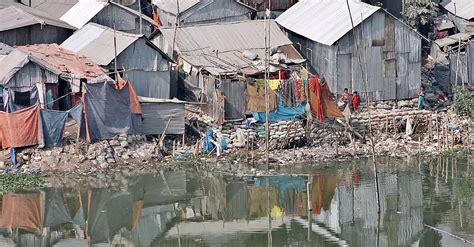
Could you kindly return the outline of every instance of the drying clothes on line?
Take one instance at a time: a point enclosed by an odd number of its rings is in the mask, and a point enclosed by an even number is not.
[[[265,91],[264,86],[258,86],[258,82],[259,80],[258,79],[256,85],[248,84],[247,84],[245,101],[246,99],[246,112],[265,112],[266,110],[265,99]],[[276,109],[276,105],[277,105],[275,93],[271,90],[269,93],[269,111],[272,111]]]
[[[39,144],[41,140],[40,115],[40,108],[38,104],[33,106],[11,113],[0,112],[0,148],[4,149],[14,147],[14,148],[30,146]]]
[[[309,73],[307,69],[303,68],[302,68],[300,72],[300,78],[304,81],[309,79]]]
[[[279,91],[279,95],[281,98],[283,106],[289,107],[293,107],[294,106],[296,102],[295,97],[293,84],[291,80],[283,80],[281,83],[281,87]]]
[[[269,80],[268,83],[270,89],[273,90],[277,90],[279,88],[280,84],[280,80]]]
[[[318,77],[312,76],[309,81],[308,90],[309,94],[308,99],[312,113],[319,121],[323,122],[326,117],[338,118],[339,117],[345,117],[342,113],[338,108],[327,83],[321,84]]]
[[[295,101],[300,102],[304,102],[306,97],[305,96],[304,83],[302,80],[298,79],[293,79],[291,80],[293,84]]]

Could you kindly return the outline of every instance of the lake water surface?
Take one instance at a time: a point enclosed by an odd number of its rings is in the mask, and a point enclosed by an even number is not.
[[[435,157],[420,163],[417,158],[407,161],[386,158],[379,161],[380,216],[377,212],[376,188],[371,163],[365,160],[328,164],[329,168],[321,169],[311,168],[287,169],[300,175],[294,176],[247,177],[241,178],[205,172],[198,170],[166,172],[129,178],[117,187],[96,188],[90,187],[64,187],[12,192],[2,196],[0,226],[0,246],[124,246],[311,246],[474,246],[450,235],[427,227],[432,226],[474,243],[474,180],[472,176],[474,167],[469,157]]]

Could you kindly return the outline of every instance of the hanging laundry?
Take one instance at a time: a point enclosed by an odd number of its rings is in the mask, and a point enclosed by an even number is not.
[[[323,122],[325,117],[331,117],[335,118],[340,117],[345,117],[342,113],[338,108],[327,83],[320,84],[318,77],[312,76],[309,81],[308,89],[309,93],[308,100],[313,114],[319,121]]]
[[[302,68],[300,72],[300,78],[304,81],[309,79],[309,73],[307,69],[303,68]]]
[[[43,135],[43,142],[46,147],[56,147],[62,145],[62,139],[66,122],[68,118],[69,113],[67,112],[43,109],[41,111],[41,119]]]
[[[269,88],[272,90],[277,90],[279,88],[280,84],[280,80],[270,80],[268,81],[269,85]]]
[[[247,84],[245,101],[246,99],[246,112],[250,113],[251,112],[264,112],[266,111],[265,100],[265,91],[263,86],[258,87],[258,79],[256,85],[251,84]],[[275,94],[273,92],[269,92],[269,111],[274,111],[276,108],[277,103]]]
[[[292,80],[282,80],[281,84],[280,95],[282,102],[283,105],[287,107],[293,107],[295,104],[294,88],[293,87]]]

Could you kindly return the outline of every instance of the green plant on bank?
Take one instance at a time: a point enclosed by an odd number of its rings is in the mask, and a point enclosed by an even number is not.
[[[454,88],[453,93],[454,91],[454,100],[453,104],[455,112],[460,116],[469,117],[473,118],[474,114],[474,91],[468,90],[458,86]]]
[[[441,152],[440,153],[441,156],[454,157],[463,157],[471,154],[474,152],[470,149],[460,149],[456,150],[445,150]]]
[[[2,195],[6,193],[20,189],[28,189],[40,187],[44,184],[44,179],[43,175],[37,174],[22,174],[9,173],[5,174],[0,174],[0,194]]]
[[[402,14],[406,22],[412,27],[416,29],[429,23],[432,23],[437,16],[439,11],[438,4],[433,1],[431,2],[412,2],[406,5]]]

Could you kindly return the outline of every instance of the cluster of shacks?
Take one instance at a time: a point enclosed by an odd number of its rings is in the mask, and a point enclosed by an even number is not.
[[[324,101],[330,102],[346,88],[352,91],[365,91],[364,77],[367,77],[369,97],[373,100],[407,99],[416,97],[421,83],[422,51],[422,35],[401,21],[390,5],[383,8],[356,1],[349,1],[355,28],[353,29],[345,1],[312,0],[308,1],[282,0],[263,1],[253,0],[225,0],[217,1],[195,0],[64,0],[9,0],[0,2],[0,82],[2,109],[10,114],[3,117],[10,119],[16,111],[23,109],[54,110],[63,114],[81,104],[83,117],[79,136],[89,140],[105,138],[110,135],[91,135],[95,125],[90,123],[93,116],[119,106],[127,108],[129,114],[139,114],[138,123],[130,120],[128,126],[111,126],[104,121],[98,125],[116,130],[113,134],[132,133],[162,134],[168,121],[181,127],[167,130],[168,134],[184,134],[185,102],[197,102],[201,113],[210,117],[213,123],[220,125],[229,120],[240,120],[250,117],[263,122],[264,100],[264,73],[267,66],[269,72],[271,121],[292,119],[305,114],[306,103],[317,108]],[[469,42],[472,17],[467,9],[473,5],[466,1],[456,0],[441,3],[448,20],[452,19],[452,26],[444,19],[437,25],[439,49],[438,55],[457,50],[449,45]],[[122,88],[118,85],[119,77],[129,82],[123,95],[133,93],[131,100],[117,105],[109,104]],[[467,47],[455,58],[450,55],[449,60],[456,60],[457,64],[472,64]],[[107,101],[93,112],[87,109],[88,100],[103,98]],[[468,65],[464,73],[460,73],[458,80],[471,81],[473,71]],[[444,36],[452,31],[444,31],[455,25],[463,33],[456,37]],[[341,113],[319,114],[312,108],[313,113],[320,117],[338,117]],[[272,10],[271,21],[262,21],[269,6]],[[266,67],[266,37],[269,41],[270,58]],[[327,84],[311,88],[311,78]],[[135,98],[142,111],[131,110]],[[451,3],[456,1],[459,11],[453,14]],[[327,100],[320,99],[321,95],[328,95]],[[140,125],[134,129],[132,123]],[[89,93],[96,89],[98,94]],[[326,113],[333,110],[322,109]]]

